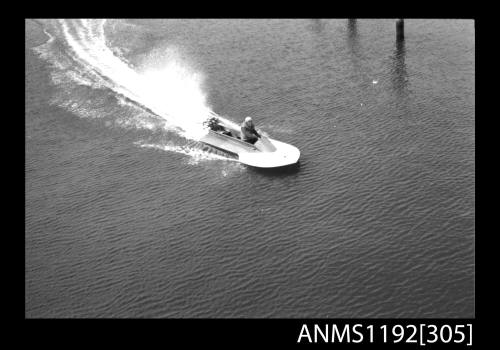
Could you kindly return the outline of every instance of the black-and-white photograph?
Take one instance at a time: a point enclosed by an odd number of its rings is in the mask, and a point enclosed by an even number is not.
[[[475,19],[359,18],[307,19],[303,18],[25,19],[25,318],[267,318],[475,318]]]

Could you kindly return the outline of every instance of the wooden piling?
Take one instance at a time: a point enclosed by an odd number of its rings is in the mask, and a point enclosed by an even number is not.
[[[402,19],[397,19],[396,22],[396,37],[398,41],[403,40],[404,40],[404,20]]]

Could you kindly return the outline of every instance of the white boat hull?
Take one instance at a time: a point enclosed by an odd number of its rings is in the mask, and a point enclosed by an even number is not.
[[[236,155],[241,163],[251,166],[261,168],[273,168],[286,166],[296,164],[300,157],[300,152],[295,146],[269,138],[263,135],[254,145],[234,137],[235,135],[239,136],[239,131],[227,126],[226,130],[231,131],[233,136],[226,135],[221,132],[216,132],[211,130],[207,130],[207,134],[201,138],[201,142],[230,153]]]

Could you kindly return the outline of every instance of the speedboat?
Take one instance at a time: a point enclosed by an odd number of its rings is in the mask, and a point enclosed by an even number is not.
[[[204,123],[207,133],[199,140],[202,142],[237,157],[239,162],[253,167],[264,168],[273,168],[286,166],[295,164],[298,162],[300,155],[299,149],[289,144],[272,139],[260,133],[261,137],[253,144],[242,140],[240,128],[235,124],[221,119],[215,113],[211,113],[210,118]]]

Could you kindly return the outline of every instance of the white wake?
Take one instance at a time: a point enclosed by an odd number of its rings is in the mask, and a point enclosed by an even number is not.
[[[208,105],[202,87],[204,78],[202,74],[192,69],[181,56],[175,47],[167,47],[158,60],[158,54],[144,54],[140,63],[134,66],[119,53],[125,51],[110,46],[106,36],[106,20],[58,20],[50,23],[52,34],[50,40],[36,49],[40,56],[50,61],[56,68],[52,78],[55,84],[61,84],[68,79],[79,85],[88,86],[96,89],[107,88],[116,93],[121,104],[128,104],[158,119],[154,123],[136,118],[137,127],[158,127],[175,132],[186,139],[197,141],[204,133],[203,123],[212,111]],[[78,114],[95,117],[100,111],[90,111],[67,100],[58,102]],[[130,125],[129,121],[122,124]]]

